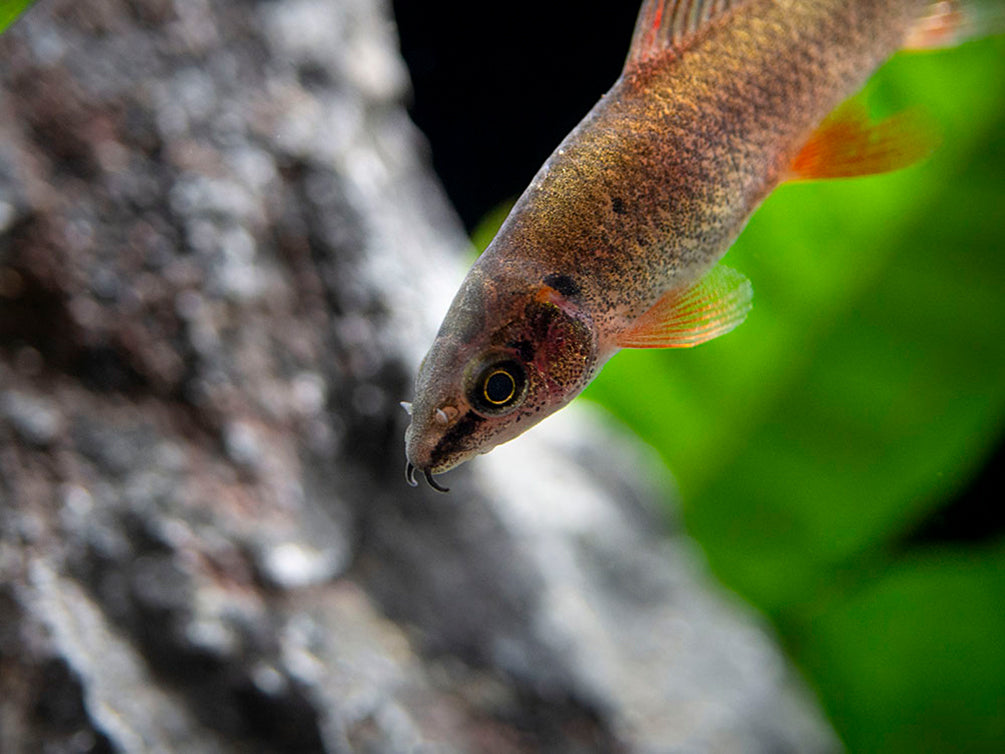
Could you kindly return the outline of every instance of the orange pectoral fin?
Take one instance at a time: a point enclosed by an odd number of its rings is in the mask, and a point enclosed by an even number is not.
[[[617,345],[623,348],[670,348],[691,347],[725,334],[743,322],[752,306],[752,288],[749,281],[740,273],[727,267],[717,266],[696,284],[682,291],[672,291],[663,296],[647,311],[635,320],[630,327],[617,337]]]
[[[864,106],[856,100],[851,100],[839,107],[816,129],[790,166],[786,180],[819,179],[863,176],[888,172],[906,167],[930,154],[939,142],[931,130],[915,110],[905,111],[873,124]]]

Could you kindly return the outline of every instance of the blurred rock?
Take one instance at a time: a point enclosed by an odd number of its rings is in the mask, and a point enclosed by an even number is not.
[[[22,440],[30,445],[44,447],[53,442],[61,430],[61,419],[55,407],[43,397],[30,396],[14,391],[9,391],[0,395],[0,413]]]
[[[426,148],[401,107],[407,84],[386,5],[375,0],[85,0],[45,0],[0,39],[0,414],[0,752],[85,752],[824,752],[838,745],[758,620],[715,590],[686,539],[652,513],[661,486],[646,455],[576,408],[451,476],[448,497],[404,485],[401,399],[409,397],[413,372],[460,278],[465,242],[424,157]]]

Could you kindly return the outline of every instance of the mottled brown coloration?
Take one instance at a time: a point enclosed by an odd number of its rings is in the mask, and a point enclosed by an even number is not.
[[[814,128],[843,100],[859,89],[875,68],[900,47],[914,21],[925,12],[926,0],[746,0],[691,28],[681,21],[663,42],[644,25],[675,9],[675,2],[645,3],[625,73],[544,164],[464,283],[418,375],[412,423],[406,435],[408,459],[417,468],[439,473],[512,437],[572,400],[620,346],[618,338],[663,296],[692,287],[721,258],[758,205],[782,179]],[[529,389],[520,404],[488,416],[470,401],[472,373],[493,356],[527,363]],[[457,418],[444,428],[433,420],[437,407],[455,407]]]

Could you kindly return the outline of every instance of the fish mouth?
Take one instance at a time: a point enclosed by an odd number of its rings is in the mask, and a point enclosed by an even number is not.
[[[427,482],[431,488],[439,492],[444,493],[449,492],[449,488],[444,487],[438,484],[433,478],[432,472],[428,469],[417,469],[410,461],[406,461],[405,479],[411,487],[416,487],[418,483],[415,477],[415,472],[420,471],[424,476]]]

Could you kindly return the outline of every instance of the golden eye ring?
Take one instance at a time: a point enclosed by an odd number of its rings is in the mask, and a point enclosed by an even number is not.
[[[492,370],[484,377],[482,389],[484,400],[492,406],[504,406],[512,400],[517,391],[517,382],[513,375],[505,369],[500,367]]]
[[[469,383],[466,389],[468,399],[473,409],[485,416],[500,416],[521,405],[527,394],[528,376],[525,366],[515,359],[493,361],[484,365]]]

